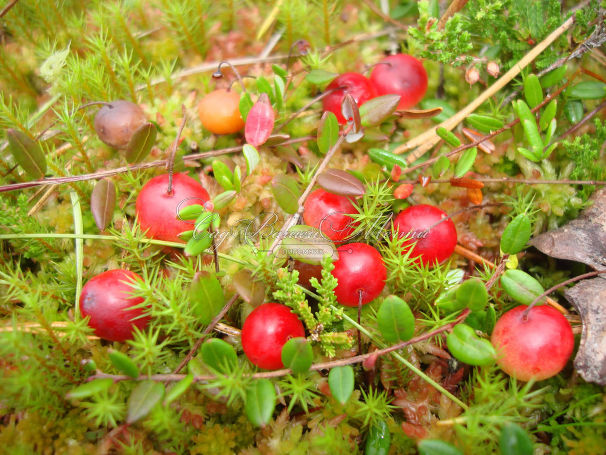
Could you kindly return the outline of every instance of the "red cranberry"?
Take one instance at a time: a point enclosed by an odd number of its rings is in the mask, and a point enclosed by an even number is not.
[[[104,272],[90,279],[83,288],[80,298],[80,312],[83,317],[90,316],[89,324],[95,331],[96,335],[105,340],[122,342],[132,338],[134,325],[143,331],[151,320],[149,316],[140,317],[144,314],[143,308],[130,308],[143,302],[143,298],[131,298],[132,288],[128,283],[136,279],[143,280],[140,276],[133,272],[121,269],[116,269]]]
[[[303,216],[304,222],[308,225],[320,229],[327,237],[336,242],[345,240],[354,232],[356,224],[353,219],[347,214],[353,214],[358,212],[350,200],[344,196],[331,193],[322,189],[317,189],[311,193],[305,202]]]
[[[428,83],[427,73],[420,60],[406,54],[398,54],[387,57],[374,67],[370,77],[370,81],[374,88],[377,96],[389,94],[399,94],[401,97],[398,109],[407,109],[415,105],[422,99],[426,92]]]

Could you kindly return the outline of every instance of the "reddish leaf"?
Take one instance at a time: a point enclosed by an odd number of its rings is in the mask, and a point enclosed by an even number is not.
[[[255,147],[257,147],[265,143],[268,139],[273,131],[275,120],[275,113],[271,105],[267,94],[262,93],[257,101],[250,110],[247,117],[245,127],[245,137],[247,142]]]
[[[474,142],[483,137],[482,134],[472,129],[463,127],[462,130],[463,135],[469,140]],[[488,154],[492,153],[497,149],[493,142],[489,140],[485,140],[478,144],[478,148],[485,153]]]
[[[430,118],[439,115],[443,109],[442,107],[437,107],[433,108],[420,110],[404,110],[398,111],[398,115],[402,118],[409,118],[413,119]]]
[[[96,224],[99,230],[103,231],[107,226],[111,220],[114,212],[116,196],[115,187],[111,180],[107,179],[102,179],[96,183],[91,196],[91,210]]]
[[[480,181],[474,179],[468,178],[462,177],[464,178],[450,178],[450,185],[457,187],[461,187],[473,189],[480,189],[484,187],[484,183]]]
[[[432,177],[428,176],[419,175],[418,180],[422,187],[426,187],[431,181],[431,178]]]
[[[478,188],[467,188],[467,196],[470,202],[476,205],[477,205],[481,204],[483,199],[482,190]]]
[[[397,164],[396,163],[392,169],[390,179],[395,182],[399,181],[400,177],[401,177],[402,171],[401,167]]]
[[[412,184],[402,184],[397,187],[394,192],[394,197],[397,199],[406,199],[412,194],[414,187]]]
[[[329,192],[340,195],[347,196],[352,196],[356,197],[364,195],[366,191],[364,185],[355,177],[345,171],[336,169],[327,169],[318,176],[317,183],[323,188]]]
[[[354,98],[350,94],[346,94],[343,100],[341,108],[343,117],[345,118],[348,124],[352,124],[354,126],[346,136],[346,140],[349,144],[355,142],[363,137],[360,113],[358,106]]]

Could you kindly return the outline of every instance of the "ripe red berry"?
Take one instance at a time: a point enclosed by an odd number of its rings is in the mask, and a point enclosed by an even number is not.
[[[514,308],[506,313],[497,321],[492,334],[491,341],[497,352],[497,362],[503,371],[521,381],[528,381],[532,379],[539,381],[556,375],[564,368],[573,351],[574,345],[574,337],[570,324],[564,316],[555,309],[547,305],[542,305],[531,308],[525,320],[524,313],[529,307],[523,305]]]
[[[144,314],[144,308],[130,308],[143,302],[143,298],[131,298],[132,288],[128,283],[136,279],[143,280],[140,276],[133,272],[121,269],[114,269],[97,275],[88,281],[83,288],[80,297],[80,312],[83,317],[89,316],[89,326],[95,330],[96,335],[105,340],[121,342],[133,338],[133,325],[142,330],[146,328],[150,320],[149,316],[140,317]]]
[[[409,207],[397,215],[393,222],[394,228],[401,238],[408,234],[411,238],[403,244],[407,247],[414,244],[411,257],[417,257],[416,262],[426,265],[435,265],[444,261],[450,257],[454,251],[457,241],[457,232],[453,222],[446,213],[436,207],[429,205],[422,204]],[[403,253],[409,249],[406,248]]]
[[[345,240],[354,232],[356,225],[353,219],[348,214],[358,213],[351,201],[347,197],[331,193],[322,189],[317,189],[310,194],[304,204],[303,218],[305,223],[310,226],[320,229],[327,237],[336,242]]]
[[[261,368],[274,370],[284,367],[281,358],[282,347],[290,338],[305,337],[304,326],[288,306],[276,303],[265,303],[253,310],[246,319],[242,327],[241,340],[244,353],[251,362]]]
[[[198,112],[201,123],[206,129],[215,134],[230,134],[238,132],[245,126],[239,110],[240,95],[236,92],[223,89],[218,89],[209,93],[202,98],[198,105]]]
[[[401,96],[398,109],[407,109],[415,105],[422,99],[426,92],[428,83],[427,73],[420,60],[406,54],[398,54],[387,57],[374,67],[370,77],[370,81],[373,86],[377,96],[389,94],[397,94]]]
[[[110,146],[115,148],[122,149],[126,148],[134,132],[147,121],[144,112],[140,106],[131,102],[123,100],[119,100],[105,104],[97,113],[94,120],[94,128],[101,141]]]
[[[324,111],[330,111],[335,114],[339,123],[342,124],[346,123],[346,119],[342,115],[341,105],[346,94],[350,94],[359,106],[360,106],[375,96],[375,91],[368,78],[358,73],[351,72],[342,74],[335,79],[327,86],[327,90],[337,89],[323,99],[323,107]]]
[[[193,222],[184,221],[177,218],[178,211],[186,206],[196,204],[204,205],[209,199],[209,195],[199,182],[185,174],[178,173],[173,175],[172,190],[170,194],[167,193],[168,183],[168,173],[153,178],[144,185],[136,200],[136,212],[140,228],[145,232],[148,237],[160,240],[178,242],[183,242],[177,235],[181,232],[194,229]]]
[[[338,284],[334,291],[338,302],[346,306],[356,307],[362,293],[362,304],[366,304],[379,296],[385,285],[387,273],[382,257],[376,249],[369,245],[362,243],[351,243],[338,248],[339,259],[334,263],[333,276],[338,279]]]

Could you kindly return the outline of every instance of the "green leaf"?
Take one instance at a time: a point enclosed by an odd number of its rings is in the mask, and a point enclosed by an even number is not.
[[[337,367],[330,370],[328,378],[329,386],[332,394],[341,404],[345,405],[353,392],[354,388],[354,369],[349,365]]]
[[[473,311],[479,311],[485,308],[488,302],[488,293],[484,284],[482,281],[476,278],[472,278],[463,282],[456,290],[456,294],[455,294],[457,303],[463,307],[467,307]]]
[[[553,99],[544,109],[539,121],[541,131],[545,131],[551,122],[555,117],[557,110],[557,100]],[[550,141],[545,141],[548,142]]]
[[[327,84],[338,76],[338,74],[319,69],[315,69],[306,74],[305,80],[315,85],[322,85]]]
[[[543,99],[543,91],[538,77],[535,74],[531,74],[525,78],[524,83],[524,95],[528,104],[532,109],[541,103]]]
[[[384,299],[377,314],[377,321],[380,333],[387,342],[392,343],[396,343],[400,341],[408,341],[414,334],[415,318],[407,303],[403,300],[395,295],[391,295]]]
[[[234,199],[237,193],[234,189],[229,191],[226,191],[221,193],[214,197],[212,201],[214,206],[214,210],[219,210],[225,207],[231,203]]]
[[[91,211],[97,227],[102,232],[112,220],[115,207],[116,193],[115,187],[112,181],[108,179],[101,179],[96,183],[91,195]]]
[[[152,123],[149,122],[142,125],[134,132],[129,141],[126,149],[125,156],[128,163],[132,164],[141,162],[150,152],[155,143],[157,132],[156,126]]]
[[[317,143],[321,154],[324,155],[336,144],[339,136],[339,128],[338,121],[334,113],[325,110],[320,120],[317,131]]]
[[[25,171],[29,175],[35,179],[42,179],[46,173],[47,167],[45,156],[38,142],[33,141],[30,137],[21,131],[12,129],[8,129],[6,133],[10,150],[15,160]]]
[[[114,367],[122,373],[132,378],[138,378],[139,374],[139,370],[133,360],[125,354],[121,352],[114,350],[110,350],[108,355],[111,362]]]
[[[454,174],[455,178],[461,178],[472,168],[476,158],[477,154],[477,147],[472,147],[472,148],[465,150],[460,156],[455,166]]]
[[[329,256],[334,260],[338,260],[338,255],[336,247],[332,241],[317,228],[305,225],[295,225],[288,229],[280,246],[279,253],[303,262],[316,265],[320,264],[322,260],[325,256]]]
[[[522,147],[518,147],[517,149],[518,153],[519,153],[526,158],[534,162],[539,162],[541,159],[541,155],[532,151]]]
[[[283,100],[285,88],[284,80],[278,76],[274,76],[274,89],[276,104],[277,111],[281,111],[283,104]]]
[[[381,419],[377,419],[369,430],[365,447],[365,455],[388,455],[391,444],[391,435],[387,423]]]
[[[211,338],[204,342],[201,347],[201,354],[203,362],[209,367],[223,374],[229,373],[231,371],[237,366],[237,355],[233,347],[226,342],[218,338]]]
[[[564,112],[566,116],[570,123],[575,124],[579,122],[582,119],[584,111],[584,107],[582,102],[578,100],[568,100],[564,106]]]
[[[436,134],[441,138],[447,143],[452,146],[457,147],[461,145],[461,141],[459,139],[455,134],[443,127],[438,127],[436,130]]]
[[[376,97],[369,100],[359,107],[359,110],[362,126],[375,126],[380,124],[390,116],[396,110],[401,98],[401,95],[390,94]]]
[[[514,109],[521,122],[525,120],[532,122],[536,121],[535,120],[535,116],[531,111],[528,105],[522,100],[518,100],[517,103],[515,101],[513,104]]]
[[[213,173],[215,178],[222,187],[226,190],[233,190],[233,173],[225,163],[219,160],[214,160],[212,163]]]
[[[67,393],[66,397],[69,399],[79,399],[86,398],[109,389],[114,383],[113,379],[109,378],[102,378],[100,379],[96,379],[90,382],[85,383],[77,387],[68,393]]]
[[[279,174],[272,179],[272,192],[277,203],[286,213],[293,214],[298,211],[298,201],[301,196],[301,190],[297,181],[289,175]]]
[[[606,97],[606,84],[601,82],[595,81],[584,81],[577,84],[571,88],[567,90],[568,97],[572,99],[600,99]]]
[[[461,310],[466,307],[466,302],[462,300],[461,301],[457,300],[456,295],[457,287],[453,288],[441,293],[436,300],[434,304],[443,311],[447,313],[453,313]]]
[[[151,381],[142,381],[134,388],[129,398],[128,402],[127,423],[131,424],[145,417],[162,398],[164,394],[165,388],[163,383],[149,380]]]
[[[280,66],[275,64],[272,64],[272,68],[273,72],[284,80],[288,77],[288,74],[286,70]]]
[[[239,110],[242,118],[245,123],[246,120],[249,112],[253,106],[254,104],[250,95],[247,91],[241,95],[241,96],[239,104]]]
[[[450,166],[450,160],[445,156],[440,156],[437,160],[432,167],[432,178],[437,179],[443,175],[447,172]]]
[[[419,442],[418,447],[420,455],[463,455],[463,453],[453,445],[443,441],[439,440],[424,439]]]
[[[525,214],[519,214],[510,222],[504,230],[501,238],[500,247],[501,251],[506,254],[517,254],[525,248],[531,236],[531,225],[530,218]]]
[[[261,76],[260,76],[256,78],[256,85],[259,92],[259,93],[263,93],[267,94],[270,101],[272,104],[275,101],[274,92],[269,82],[265,77]]]
[[[487,133],[493,131],[498,130],[504,126],[503,121],[494,117],[486,115],[474,114],[470,114],[466,119],[467,123],[474,128],[482,132]]]
[[[557,84],[563,79],[565,75],[568,67],[564,65],[551,71],[542,77],[540,79],[541,87],[548,88]]]
[[[206,211],[202,205],[198,204],[194,204],[185,207],[179,210],[177,218],[180,220],[194,220],[198,218],[202,213],[206,213]]]
[[[451,333],[447,336],[447,346],[452,355],[458,360],[470,365],[479,366],[486,366],[494,363],[496,356],[496,352],[489,340],[480,338],[476,334],[473,328],[465,324],[458,324],[453,329]]]
[[[525,119],[521,121],[525,134],[526,138],[530,144],[532,148],[533,153],[539,155],[537,156],[542,156],[542,151],[544,147],[543,141],[541,137],[535,120],[529,120]]]
[[[370,148],[368,151],[368,155],[372,161],[386,167],[390,172],[396,163],[400,168],[404,169],[409,166],[404,157],[379,148]]]
[[[249,144],[245,144],[242,151],[246,162],[246,171],[247,175],[251,175],[254,170],[257,166],[260,160],[259,154],[256,148]]]
[[[272,382],[267,379],[260,379],[253,382],[251,386],[247,390],[245,402],[245,411],[247,416],[253,425],[261,427],[265,426],[271,418],[275,408],[276,402],[276,393]]]
[[[240,167],[236,165],[234,170],[232,182],[234,189],[237,193],[241,191],[241,184],[242,178],[241,169]]]
[[[164,405],[167,406],[179,397],[186,392],[193,382],[194,376],[190,373],[184,378],[180,381],[175,384],[167,393],[164,401]]]
[[[536,279],[525,272],[515,269],[517,270],[507,270],[501,277],[500,282],[503,289],[512,299],[521,304],[527,305],[531,304],[534,300],[544,292],[544,288]],[[542,303],[540,300],[538,304]]]
[[[499,446],[502,455],[533,455],[533,444],[531,439],[527,432],[520,426],[514,423],[506,423],[502,429],[499,440]]]
[[[192,238],[189,239],[184,249],[184,254],[187,256],[196,256],[200,254],[210,247],[212,243],[212,237],[208,231],[194,231]]]
[[[218,314],[225,304],[225,300],[223,290],[221,285],[214,273],[203,271],[196,274],[190,286],[188,298],[193,312],[201,325],[208,325],[217,314]]]
[[[313,353],[312,348],[305,338],[301,337],[295,337],[297,338],[292,338],[285,343],[282,349],[281,354],[282,362],[286,368],[290,368],[294,374],[307,372],[313,363]]]

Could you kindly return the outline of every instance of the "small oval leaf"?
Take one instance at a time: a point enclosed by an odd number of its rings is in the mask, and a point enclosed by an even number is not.
[[[328,378],[329,386],[332,394],[341,404],[345,405],[353,392],[354,388],[354,369],[349,365],[337,367],[330,370]]]
[[[387,423],[381,419],[377,419],[369,430],[365,447],[365,455],[388,455],[391,444],[391,435]]]
[[[281,356],[282,362],[286,368],[291,369],[294,374],[307,372],[313,363],[313,353],[312,348],[305,338],[297,337],[289,340],[285,343],[282,349]]]
[[[421,102],[421,107],[425,110],[429,110],[437,108],[441,108],[442,112],[438,114],[434,117],[432,117],[432,121],[438,123],[443,122],[456,114],[456,110],[452,106],[442,99],[426,99]]]
[[[214,197],[212,201],[213,201],[214,209],[219,210],[225,207],[231,203],[234,199],[237,193],[235,190],[230,190],[221,193]]]
[[[233,173],[230,169],[225,163],[220,160],[215,160],[212,162],[213,174],[218,183],[227,191],[233,190]]]
[[[99,379],[96,379],[90,382],[85,383],[77,387],[65,395],[69,399],[79,399],[86,398],[109,389],[114,383],[113,379],[109,378],[103,378]]]
[[[380,96],[371,99],[364,103],[359,109],[362,126],[375,126],[380,124],[390,116],[396,109],[400,101],[401,97],[400,95],[392,94]]]
[[[42,179],[46,173],[47,167],[45,156],[38,142],[34,141],[27,135],[21,131],[13,129],[8,129],[6,133],[10,150],[15,160],[25,171],[29,175],[35,179]]]
[[[351,123],[352,127],[345,137],[346,142],[353,143],[357,141],[363,137],[360,113],[357,103],[351,94],[346,93],[341,104],[341,112],[348,125]]]
[[[299,207],[298,202],[301,195],[301,190],[297,181],[289,175],[279,174],[272,179],[272,192],[277,203],[286,213],[293,214],[297,212]]]
[[[501,251],[506,254],[516,254],[522,251],[526,246],[531,236],[531,225],[530,218],[525,214],[519,214],[510,222],[504,230],[501,238],[500,247]]]
[[[534,74],[531,74],[525,78],[524,83],[524,95],[528,104],[530,108],[534,108],[542,102],[543,98],[543,91],[538,77]]]
[[[266,287],[263,281],[257,280],[254,279],[251,272],[245,269],[241,270],[232,276],[232,283],[238,293],[246,302],[255,307],[263,303],[265,298],[266,291]]]
[[[250,421],[256,426],[262,427],[266,425],[271,418],[275,408],[277,396],[272,382],[267,379],[260,379],[253,382],[251,386],[247,390],[245,402],[245,412]]]
[[[237,364],[237,355],[233,347],[223,340],[216,338],[212,338],[202,343],[201,352],[202,359],[207,366],[223,374],[230,373]]]
[[[472,148],[465,150],[460,156],[455,167],[454,174],[455,178],[461,178],[472,168],[476,158],[477,154],[477,147],[472,147]]]
[[[260,160],[259,154],[256,148],[249,144],[245,144],[242,151],[246,162],[246,172],[247,176],[252,174],[252,173],[257,166]]]
[[[366,191],[362,182],[358,179],[345,171],[337,169],[327,169],[317,177],[317,183],[328,192],[344,196],[349,196],[358,197],[364,195]]]
[[[330,256],[334,261],[339,257],[334,242],[324,235],[320,229],[311,226],[303,225],[296,225],[287,230],[281,245],[278,254],[293,258],[302,262],[315,265],[320,264],[322,260],[325,256]]]
[[[506,423],[502,429],[499,440],[499,447],[502,455],[531,455],[534,453],[532,440],[526,431],[518,425],[514,423]]]
[[[91,210],[95,223],[100,231],[104,230],[112,220],[115,207],[116,195],[115,187],[112,181],[108,179],[102,179],[96,183],[91,195]]]
[[[141,162],[150,152],[156,140],[157,130],[155,125],[149,122],[142,125],[134,132],[129,141],[127,146],[125,155],[127,162],[131,164]]]
[[[478,278],[472,278],[465,281],[457,288],[455,296],[458,306],[463,307],[467,307],[473,311],[479,311],[485,308],[488,302],[488,293],[484,284]]]
[[[568,90],[568,97],[572,99],[600,99],[606,97],[606,84],[602,82],[594,81],[584,81],[577,84]]]
[[[178,382],[167,392],[166,397],[164,401],[164,405],[167,406],[175,400],[184,393],[186,392],[193,382],[194,377],[191,373],[187,375],[182,380]]]
[[[438,127],[436,130],[436,134],[441,138],[447,143],[452,146],[457,147],[461,145],[461,141],[459,139],[455,134],[443,127]]]
[[[337,77],[338,74],[319,69],[315,69],[306,74],[305,80],[315,85],[323,85],[327,84]]]
[[[450,166],[450,160],[445,156],[440,156],[434,164],[432,168],[432,177],[435,179],[439,178],[447,172]]]
[[[196,256],[202,253],[211,246],[212,242],[212,237],[208,231],[194,231],[193,236],[188,240],[186,245],[184,249],[184,254],[187,256]]]
[[[129,398],[128,402],[127,423],[131,424],[145,417],[162,398],[163,397],[165,388],[163,383],[152,381],[142,381],[134,388]]]
[[[377,321],[380,333],[387,342],[392,343],[409,340],[414,334],[415,318],[407,303],[396,295],[392,295],[385,298],[377,314]]]
[[[540,78],[541,87],[548,88],[557,84],[563,79],[565,75],[568,67],[564,65],[551,71],[545,75]]]
[[[404,157],[382,149],[376,148],[370,148],[368,151],[368,155],[372,161],[386,167],[390,172],[396,164],[402,169],[404,169],[409,166]]]
[[[451,444],[440,440],[424,439],[418,443],[419,455],[462,455],[464,453]]]
[[[503,289],[512,299],[521,304],[529,305],[539,296],[544,292],[544,288],[535,278],[523,271],[517,269],[515,270],[507,270],[501,277],[500,282]],[[537,303],[539,304],[544,303],[544,299]]]
[[[253,104],[254,104],[250,95],[247,91],[241,95],[241,97],[239,103],[239,110],[242,118],[244,122],[246,121],[248,114],[253,106]]]
[[[114,350],[110,350],[108,355],[111,362],[114,367],[122,373],[130,377],[135,379],[139,376],[139,372],[138,368],[132,359],[125,354],[119,351]]]
[[[267,93],[262,93],[258,100],[253,106],[249,112],[245,124],[245,138],[248,143],[255,147],[257,147],[265,143],[273,131],[275,120],[275,113],[271,105]]]
[[[400,118],[420,119],[425,118],[436,118],[441,116],[443,109],[442,107],[434,107],[434,108],[418,110],[409,109],[403,110],[399,110],[397,113]]]
[[[321,154],[325,155],[337,142],[339,135],[339,127],[337,118],[335,114],[329,111],[325,111],[321,117],[317,132],[317,144]]]
[[[489,340],[480,338],[476,334],[473,328],[465,324],[458,324],[453,329],[451,333],[447,336],[447,346],[452,355],[458,360],[470,365],[479,366],[486,366],[494,363],[496,356],[496,352]]]
[[[465,120],[474,128],[480,131],[487,133],[497,130],[501,129],[504,125],[503,121],[494,117],[486,115],[474,114],[470,114]]]
[[[218,314],[225,304],[225,300],[223,290],[220,282],[213,273],[203,271],[196,274],[190,286],[189,295],[190,307],[198,319],[199,323],[203,325],[208,325],[217,314]]]
[[[583,116],[584,111],[584,107],[582,102],[578,100],[568,100],[564,106],[564,112],[566,116],[570,123],[575,124],[579,122]]]
[[[558,100],[554,99],[545,107],[540,119],[539,123],[541,131],[545,131],[549,126],[551,122],[555,117],[557,110],[557,101]],[[548,142],[550,141],[545,141]]]

